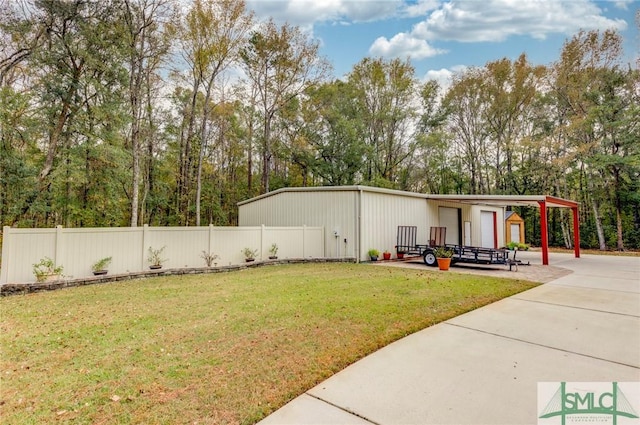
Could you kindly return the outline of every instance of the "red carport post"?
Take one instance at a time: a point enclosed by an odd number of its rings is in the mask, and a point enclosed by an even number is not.
[[[540,207],[540,218],[541,234],[542,256],[542,265],[549,265],[548,250],[548,243],[547,214],[546,201],[539,201]]]
[[[575,258],[580,258],[580,239],[579,224],[579,220],[578,207],[572,207],[573,216],[574,236],[574,250]]]

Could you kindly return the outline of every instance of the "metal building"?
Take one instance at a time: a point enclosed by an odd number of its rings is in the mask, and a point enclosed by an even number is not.
[[[265,225],[270,226],[322,226],[325,230],[325,248],[327,257],[353,257],[360,260],[368,260],[367,251],[373,247],[381,252],[387,250],[394,253],[398,226],[417,226],[417,243],[428,243],[429,227],[447,227],[446,243],[497,248],[503,245],[504,238],[505,206],[478,202],[468,203],[461,197],[448,198],[447,196],[422,194],[363,186],[343,186],[335,187],[285,188],[239,203],[239,226]]]

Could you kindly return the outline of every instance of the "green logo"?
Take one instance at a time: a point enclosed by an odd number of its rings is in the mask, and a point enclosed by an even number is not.
[[[566,382],[561,382],[546,406],[540,413],[539,419],[545,419],[559,417],[562,425],[566,424],[567,417],[572,417],[572,422],[593,422],[598,416],[602,421],[602,415],[609,416],[613,424],[617,425],[619,417],[638,419],[638,415],[625,395],[620,389],[617,382],[613,382],[609,388],[608,384],[598,383],[570,383],[569,388]],[[542,396],[539,383],[538,391],[539,397]],[[546,423],[539,420],[539,424]],[[606,389],[602,385],[607,385]]]

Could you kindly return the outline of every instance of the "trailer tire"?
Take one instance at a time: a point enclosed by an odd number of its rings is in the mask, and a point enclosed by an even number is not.
[[[431,267],[435,267],[437,264],[437,260],[432,250],[427,250],[424,254],[423,258],[426,265]]]

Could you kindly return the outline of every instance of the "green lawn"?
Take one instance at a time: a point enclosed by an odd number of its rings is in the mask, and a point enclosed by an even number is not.
[[[0,300],[0,417],[3,424],[80,423],[102,424],[253,423],[352,362],[408,334],[502,298],[533,287],[535,283],[427,270],[414,270],[351,264],[311,264],[264,267],[229,273],[157,278],[81,287],[31,295],[6,297]]]

